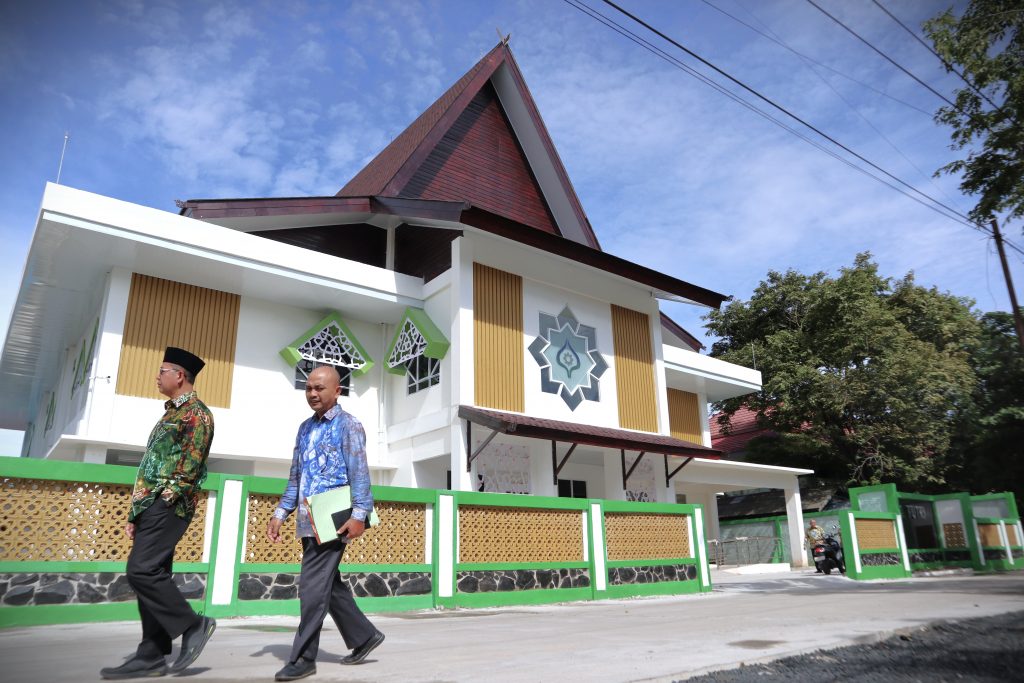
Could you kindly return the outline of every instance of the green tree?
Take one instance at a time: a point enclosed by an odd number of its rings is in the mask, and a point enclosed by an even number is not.
[[[978,195],[978,202],[970,214],[975,221],[988,224],[989,219],[1005,212],[1008,218],[1024,217],[1024,68],[1024,11],[1019,0],[973,0],[958,19],[950,9],[924,23],[924,30],[949,71],[958,70],[969,84],[955,91],[955,106],[942,107],[935,115],[936,122],[952,127],[952,148],[958,150],[968,148],[967,156],[944,166],[936,173],[962,174],[960,189],[971,195]]]
[[[896,281],[880,276],[868,253],[857,255],[854,265],[833,278],[824,273],[770,272],[747,302],[735,302],[706,316],[708,330],[719,337],[710,355],[762,371],[762,392],[721,403],[720,423],[728,429],[728,419],[743,402],[758,413],[758,424],[776,434],[751,441],[751,458],[774,464],[814,468],[818,475],[858,485],[893,481],[909,491],[927,490],[944,483],[950,445],[965,412],[972,409],[975,378],[968,360],[980,332],[969,301],[915,285],[912,274]]]
[[[951,454],[950,477],[959,488],[975,493],[1013,491],[1019,501],[1024,499],[1024,357],[1019,352],[1011,314],[1002,312],[985,313],[980,320],[981,328],[980,341],[970,360],[978,379],[973,407],[966,415],[955,440],[956,446]]]

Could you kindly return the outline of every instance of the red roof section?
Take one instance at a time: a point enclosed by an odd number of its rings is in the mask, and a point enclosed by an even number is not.
[[[384,195],[386,188],[443,117],[484,67],[488,67],[488,78],[496,66],[495,56],[501,46],[499,45],[474,66],[426,110],[338,192],[337,196],[351,197]]]
[[[402,196],[441,201],[464,201],[493,213],[505,216],[520,223],[554,234],[560,234],[539,186],[530,170],[530,165],[513,132],[492,86],[485,84],[401,191]]]
[[[464,201],[493,213],[543,231],[566,237],[556,223],[491,82],[492,78],[501,67],[506,67],[558,179],[583,231],[583,243],[596,249],[600,247],[508,46],[503,40],[464,75],[336,194],[341,197],[378,196]]]
[[[716,416],[711,416],[710,423],[711,441],[713,447],[727,454],[744,451],[748,442],[754,438],[772,432],[758,427],[756,420],[757,412],[743,405],[731,417],[729,434],[725,436]]]

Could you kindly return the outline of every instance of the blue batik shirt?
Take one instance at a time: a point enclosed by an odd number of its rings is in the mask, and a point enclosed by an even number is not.
[[[363,522],[373,507],[370,478],[365,451],[365,432],[359,421],[336,404],[321,417],[314,415],[303,422],[298,430],[287,487],[273,516],[283,520],[297,508],[296,533],[297,537],[310,537],[314,535],[305,507],[299,504],[307,497],[346,485],[350,485],[353,508],[352,517]]]

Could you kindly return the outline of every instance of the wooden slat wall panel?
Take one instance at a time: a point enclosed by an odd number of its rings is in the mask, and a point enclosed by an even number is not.
[[[668,402],[670,429],[671,436],[703,445],[703,431],[701,427],[700,413],[697,394],[675,389],[668,389]]]
[[[524,362],[522,277],[474,262],[474,335],[475,403],[479,406],[515,412],[524,412]]]
[[[658,432],[656,393],[654,378],[654,361],[649,318],[646,314],[612,304],[611,305],[619,419],[622,428],[653,432]]]
[[[229,408],[232,384],[240,301],[237,295],[133,273],[127,311],[116,388],[118,394],[160,399],[164,398],[156,389],[156,374],[167,346],[175,346],[189,350],[205,360],[206,366],[197,378],[196,388],[202,400],[210,406]]]

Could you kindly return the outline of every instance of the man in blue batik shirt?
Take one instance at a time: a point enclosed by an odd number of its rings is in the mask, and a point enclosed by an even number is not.
[[[280,529],[287,516],[298,508],[295,528],[304,548],[299,583],[300,621],[288,663],[274,676],[277,681],[297,680],[315,673],[320,634],[324,618],[329,613],[335,622],[347,646],[354,651],[341,660],[342,664],[358,664],[385,639],[356,605],[350,589],[340,579],[338,567],[347,542],[363,534],[367,517],[373,506],[369,473],[365,452],[365,434],[360,422],[337,405],[340,394],[340,377],[333,367],[323,366],[310,373],[305,388],[306,401],[315,413],[299,426],[287,487],[267,527],[267,537],[275,543],[281,541]],[[303,498],[346,485],[350,485],[353,508],[351,516],[338,531],[339,538],[318,545],[304,506],[299,505]]]

